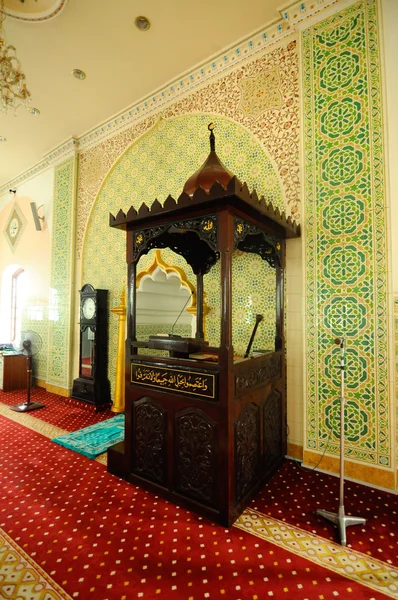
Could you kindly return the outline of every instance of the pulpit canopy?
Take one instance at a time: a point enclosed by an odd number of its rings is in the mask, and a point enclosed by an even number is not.
[[[273,267],[280,256],[281,245],[279,240],[300,236],[300,226],[289,216],[258,195],[254,189],[251,194],[246,184],[242,182],[224,166],[215,151],[215,138],[212,124],[210,124],[210,153],[204,164],[186,182],[180,196],[176,199],[169,195],[163,205],[156,199],[149,208],[144,202],[138,210],[131,206],[126,215],[121,209],[116,216],[110,215],[109,226],[133,232],[129,261],[137,262],[141,256],[154,248],[168,248],[183,256],[196,274],[206,274],[218,259],[220,251],[220,224],[219,215],[223,212],[234,215],[233,249],[257,253]]]

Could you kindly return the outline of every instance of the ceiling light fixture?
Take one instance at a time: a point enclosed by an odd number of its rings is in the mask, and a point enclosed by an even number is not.
[[[32,107],[28,107],[27,110],[30,114],[34,115],[38,115],[40,114],[40,110],[38,108]]]
[[[72,75],[76,78],[80,80],[84,80],[86,77],[86,75],[82,70],[78,69],[73,69],[72,71]]]
[[[150,20],[143,16],[140,16],[135,19],[135,24],[137,28],[141,31],[147,31],[150,27]]]
[[[30,100],[31,94],[27,88],[25,83],[26,77],[22,70],[21,65],[16,55],[16,47],[6,44],[3,31],[3,24],[5,19],[4,4],[4,0],[1,0],[0,9],[0,108],[4,113],[13,108],[15,115],[17,108],[21,105],[27,105]]]
[[[7,138],[3,136],[0,136],[0,142],[6,142],[7,140]]]

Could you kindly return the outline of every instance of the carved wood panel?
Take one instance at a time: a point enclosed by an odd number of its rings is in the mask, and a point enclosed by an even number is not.
[[[133,404],[133,424],[135,431],[133,453],[135,457],[134,472],[138,475],[155,482],[165,484],[166,480],[166,419],[167,415],[166,410],[149,397],[145,397]]]
[[[261,258],[267,261],[271,267],[275,268],[276,262],[276,258],[280,263],[281,244],[279,238],[244,220],[239,218],[235,218],[234,237],[234,247],[246,252],[251,252],[259,254]]]
[[[200,409],[190,408],[177,413],[175,419],[176,455],[176,488],[185,495],[193,496],[201,501],[211,505],[216,503],[218,485],[217,484],[218,444],[218,431],[217,423],[212,420]]]
[[[235,448],[236,482],[236,502],[240,502],[255,484],[259,476],[260,460],[260,408],[256,405],[250,402],[242,411],[238,419],[235,423]]]
[[[265,472],[277,461],[282,457],[282,415],[281,396],[280,392],[274,389],[269,395],[263,405],[263,464]]]
[[[280,355],[275,355],[264,364],[256,368],[254,368],[235,376],[235,381],[236,395],[258,385],[261,383],[265,383],[276,377],[281,377],[281,365],[280,363],[281,359]]]
[[[207,215],[206,217],[180,221],[138,230],[133,233],[133,248],[134,262],[138,261],[141,255],[146,253],[153,248],[169,248],[178,254],[182,255],[192,268],[195,274],[201,273],[206,274],[219,258],[217,231],[217,215]]]

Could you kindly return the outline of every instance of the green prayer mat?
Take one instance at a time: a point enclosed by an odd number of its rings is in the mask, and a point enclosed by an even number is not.
[[[125,421],[124,414],[120,414],[111,418],[91,426],[52,439],[53,442],[79,453],[89,458],[93,459],[98,455],[103,453],[111,446],[124,440],[124,425]]]

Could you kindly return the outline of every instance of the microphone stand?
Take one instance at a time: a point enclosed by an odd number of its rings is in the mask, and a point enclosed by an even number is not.
[[[259,314],[256,315],[256,320],[246,351],[244,355],[244,358],[248,358],[250,353],[251,349],[255,336],[259,324],[263,319],[263,315]]]
[[[194,293],[195,292],[191,291],[191,295],[189,296],[184,304],[173,325],[169,334],[169,337],[181,338],[181,336],[173,333],[175,325],[176,325],[181,315],[191,299]]]
[[[346,527],[359,524],[363,525],[366,524],[366,519],[360,517],[346,516],[344,506],[344,405],[345,401],[344,396],[344,373],[345,369],[344,358],[344,338],[339,338],[334,341],[340,346],[340,385],[341,389],[340,402],[340,488],[338,513],[334,513],[323,509],[317,509],[316,514],[323,517],[338,526],[339,533],[342,546],[346,546]]]

